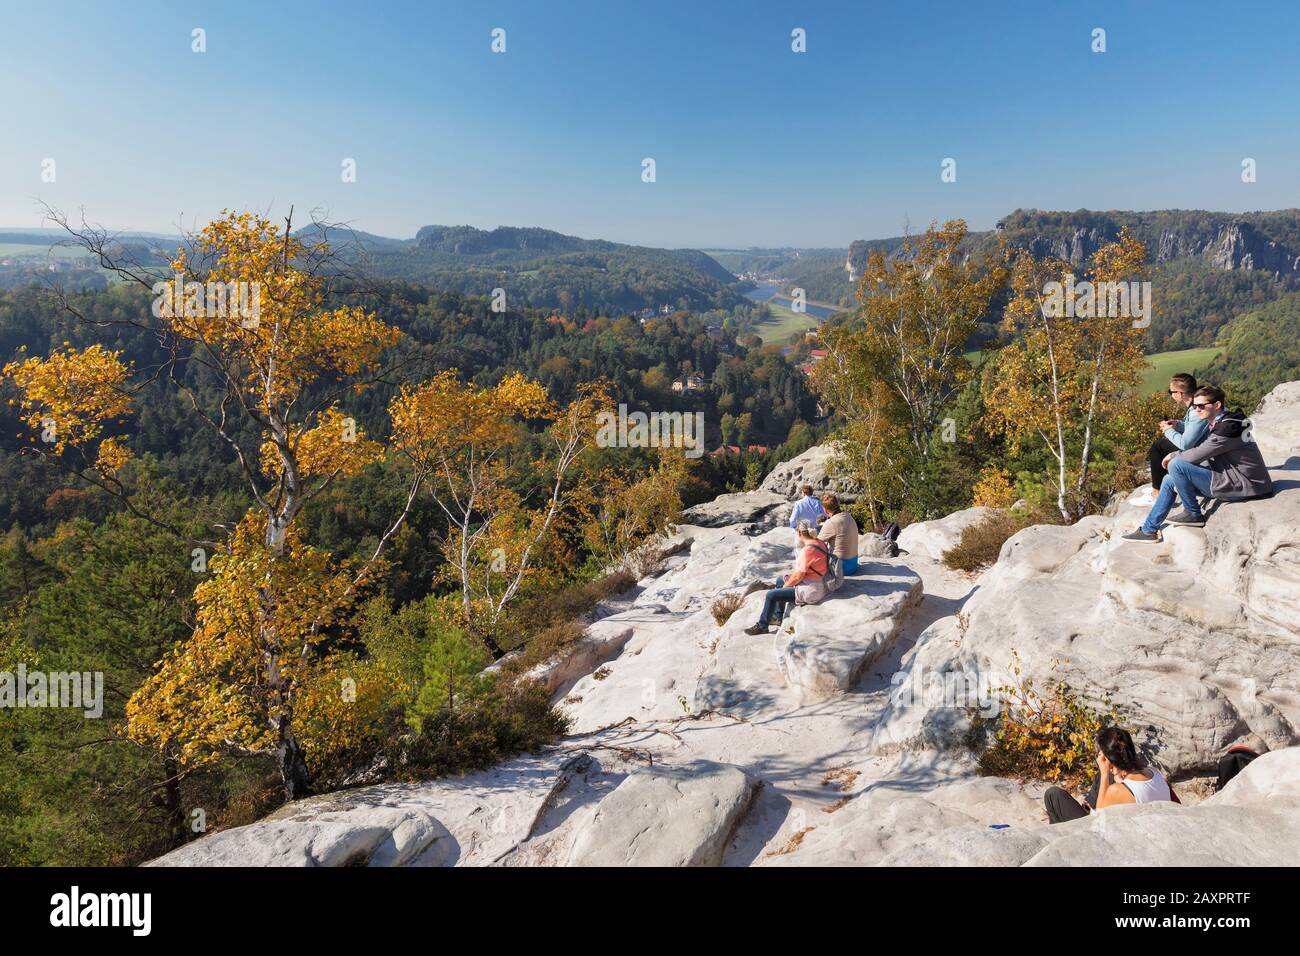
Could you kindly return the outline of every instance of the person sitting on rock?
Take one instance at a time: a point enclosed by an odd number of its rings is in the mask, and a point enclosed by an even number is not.
[[[1168,395],[1186,409],[1183,419],[1170,419],[1161,421],[1159,425],[1161,436],[1152,445],[1149,451],[1149,463],[1153,490],[1159,492],[1166,473],[1165,460],[1171,455],[1199,444],[1207,433],[1207,426],[1191,405],[1197,388],[1196,378],[1191,373],[1178,373],[1171,377],[1168,388]]]
[[[805,518],[796,528],[800,546],[795,571],[781,580],[765,595],[764,606],[757,624],[745,629],[745,633],[750,635],[767,634],[771,624],[780,625],[790,604],[808,605],[818,603],[827,593],[824,580],[829,564],[829,549],[819,539],[812,523]]]
[[[820,500],[814,496],[813,487],[808,484],[803,484],[800,489],[802,497],[793,506],[788,527],[797,528],[800,522],[805,520],[812,523],[826,516]]]
[[[1183,503],[1183,512],[1168,519],[1168,524],[1198,526],[1205,524],[1197,496],[1220,499],[1248,499],[1272,495],[1271,478],[1258,446],[1249,433],[1249,421],[1241,411],[1227,412],[1224,392],[1215,386],[1203,386],[1194,393],[1192,407],[1207,426],[1206,438],[1197,446],[1167,455],[1164,463],[1168,470],[1158,496],[1141,528],[1122,536],[1128,540],[1155,541],[1176,497]]]
[[[1121,728],[1110,726],[1102,729],[1097,736],[1097,777],[1084,803],[1077,802],[1062,787],[1052,786],[1043,796],[1050,824],[1054,824],[1084,817],[1094,809],[1099,810],[1122,804],[1137,804],[1174,800],[1172,792],[1165,778],[1139,755],[1130,734]]]
[[[859,537],[857,524],[853,516],[842,510],[837,496],[832,493],[824,493],[819,501],[829,516],[819,521],[821,528],[818,534],[819,539],[827,544],[831,551],[838,559],[838,573],[842,576],[855,574],[858,566],[859,546]]]

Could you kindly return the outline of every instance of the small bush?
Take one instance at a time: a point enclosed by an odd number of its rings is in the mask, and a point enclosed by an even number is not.
[[[407,777],[422,778],[468,772],[485,768],[519,753],[534,751],[554,742],[568,730],[569,720],[553,708],[547,690],[533,682],[522,681],[501,687],[479,699],[448,707],[423,718],[420,733],[401,742],[395,763]]]
[[[972,572],[980,571],[997,560],[1003,545],[1011,537],[1025,528],[1035,524],[1061,524],[1060,513],[1042,508],[1018,509],[998,511],[965,528],[957,545],[945,552],[942,557],[943,564],[951,569]]]
[[[1033,679],[1022,677],[1020,657],[1014,652],[1010,667],[1014,682],[994,689],[1004,700],[1003,710],[992,722],[993,738],[990,746],[979,755],[979,770],[984,775],[1043,780],[1074,786],[1087,782],[1095,771],[1095,739],[1102,727],[1119,719],[1118,707],[1108,698],[1094,700],[1080,693],[1063,680],[1057,680],[1044,692],[1037,691]],[[988,727],[980,727],[971,736],[977,740]],[[1060,662],[1052,662],[1054,671]]]
[[[745,597],[739,592],[731,592],[720,596],[713,601],[710,607],[711,613],[716,623],[720,626],[725,625],[729,619],[742,605]]]
[[[950,569],[973,572],[983,569],[997,560],[1003,545],[1008,539],[1031,523],[1028,519],[1007,511],[999,511],[965,528],[957,545],[945,552],[942,557],[942,563]]]
[[[986,466],[981,472],[978,480],[972,490],[973,505],[997,508],[1007,508],[1014,504],[1020,496],[1007,471],[999,466]]]
[[[645,543],[629,556],[627,570],[619,573],[627,574],[630,579],[629,587],[645,577],[659,574],[664,568],[667,555],[661,539],[653,539]]]
[[[575,620],[590,612],[600,601],[635,585],[636,580],[630,571],[621,570],[589,580],[573,583],[539,595],[522,606],[514,617],[522,624],[521,630],[528,634],[536,633],[556,624]]]

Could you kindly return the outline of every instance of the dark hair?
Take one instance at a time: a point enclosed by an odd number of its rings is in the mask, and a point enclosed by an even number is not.
[[[839,512],[840,508],[840,503],[836,494],[827,492],[823,494],[820,499],[825,510],[833,514]]]
[[[804,484],[799,488],[804,496],[811,496],[814,490],[811,484]]]
[[[1226,396],[1223,390],[1217,387],[1210,385],[1204,385],[1196,390],[1194,397],[1203,397],[1207,398],[1213,403],[1217,402],[1226,406]]]
[[[1197,382],[1195,376],[1190,373],[1178,373],[1171,376],[1170,383],[1176,385],[1185,392],[1190,394],[1195,392],[1197,388]]]
[[[1116,768],[1125,772],[1137,772],[1145,769],[1146,763],[1138,753],[1129,733],[1119,727],[1109,726],[1099,731],[1096,740],[1097,746],[1102,753]]]

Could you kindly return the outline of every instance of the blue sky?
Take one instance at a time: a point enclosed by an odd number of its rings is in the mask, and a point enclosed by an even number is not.
[[[960,215],[982,229],[1015,207],[1255,210],[1300,206],[1300,3],[1287,2],[924,2],[574,2],[480,3],[330,2],[9,3],[0,8],[0,58],[7,78],[0,132],[0,226],[40,226],[37,198],[118,229],[164,231],[205,221],[223,207],[322,212],[366,231],[406,238],[423,224],[538,225],[577,235],[664,246],[839,246]],[[1257,160],[1258,182],[1241,183],[1242,158]],[[492,54],[490,30],[506,29],[506,54]],[[940,182],[940,162],[957,160],[957,182]],[[807,53],[791,52],[791,29],[807,32]],[[194,27],[206,30],[207,53],[190,52]],[[641,182],[642,158],[656,160],[657,182]],[[357,182],[341,182],[342,159],[356,159]],[[1106,29],[1106,53],[1090,51],[1094,27]],[[56,160],[56,182],[41,182],[41,161]]]

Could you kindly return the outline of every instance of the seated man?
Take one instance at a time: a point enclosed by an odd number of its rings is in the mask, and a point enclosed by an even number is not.
[[[1227,412],[1224,392],[1213,386],[1203,386],[1195,392],[1192,407],[1207,425],[1207,436],[1198,446],[1167,456],[1163,463],[1168,469],[1157,498],[1141,528],[1123,536],[1127,540],[1158,541],[1157,532],[1169,513],[1175,496],[1182,502],[1184,513],[1168,519],[1170,524],[1201,526],[1204,522],[1197,496],[1230,499],[1262,497],[1272,494],[1271,478],[1258,447],[1248,433],[1249,422],[1241,412]]]
[[[821,522],[821,529],[817,538],[827,544],[831,551],[839,560],[839,572],[841,576],[855,574],[858,566],[858,528],[855,519],[849,514],[841,509],[838,498],[833,492],[821,495],[821,504],[829,516]]]
[[[1173,400],[1186,408],[1185,416],[1181,419],[1162,420],[1159,425],[1161,436],[1152,445],[1149,452],[1149,462],[1153,489],[1158,492],[1166,472],[1164,461],[1169,455],[1194,447],[1202,441],[1206,433],[1206,426],[1191,405],[1197,386],[1196,378],[1189,373],[1178,373],[1170,378],[1168,393]]]
[[[804,605],[818,603],[827,593],[824,580],[829,564],[829,549],[818,539],[812,523],[804,519],[797,527],[800,549],[794,572],[787,576],[765,595],[764,606],[758,622],[743,632],[749,635],[768,634],[770,624],[780,624],[789,605],[794,604]]]
[[[793,529],[798,527],[800,521],[816,522],[826,514],[821,503],[813,494],[813,487],[808,484],[803,484],[800,489],[802,497],[794,504],[788,526]]]

